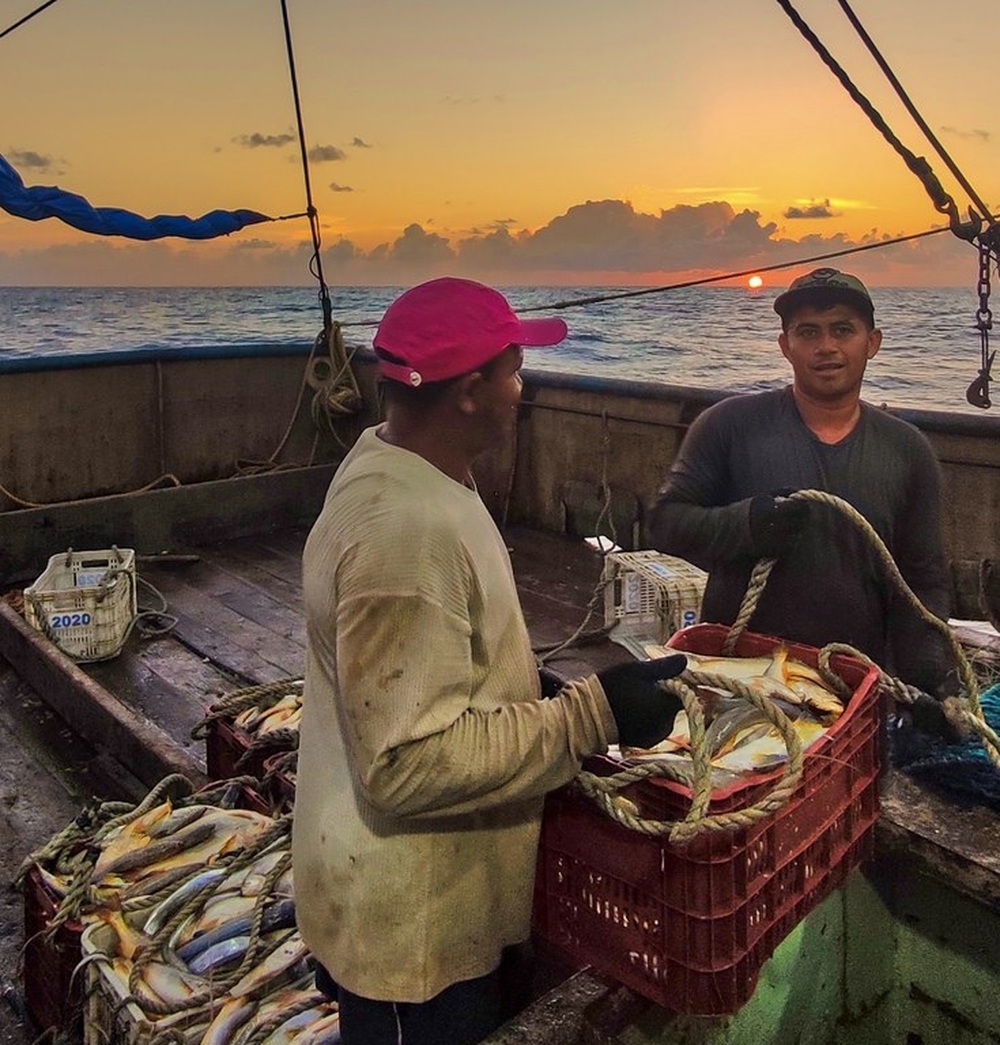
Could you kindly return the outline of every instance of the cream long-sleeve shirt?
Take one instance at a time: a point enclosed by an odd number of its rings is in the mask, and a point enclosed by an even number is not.
[[[593,676],[572,682],[555,699],[543,700],[505,544],[477,493],[448,477],[418,455],[385,443],[369,428],[339,467],[304,552],[304,591],[309,645],[299,749],[293,843],[297,917],[305,942],[341,985],[364,997],[405,1002],[426,1001],[451,984],[493,971],[504,947],[529,936],[534,871],[543,795],[576,775],[583,757],[616,742],[616,727],[601,686]]]

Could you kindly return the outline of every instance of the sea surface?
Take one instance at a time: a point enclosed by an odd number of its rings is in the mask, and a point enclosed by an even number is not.
[[[787,384],[791,373],[777,346],[778,320],[771,306],[778,290],[707,286],[655,292],[558,309],[570,328],[570,337],[558,348],[526,352],[526,368],[615,377],[729,391],[761,390]],[[310,344],[323,324],[317,287],[256,288],[0,288],[0,358],[198,346]],[[868,367],[864,396],[868,401],[892,406],[984,415],[1000,411],[1000,384],[993,389],[994,406],[989,412],[967,404],[965,391],[980,369],[981,344],[976,322],[977,297],[972,289],[873,288],[877,320],[884,333],[882,350]],[[346,343],[370,345],[375,321],[401,287],[330,287],[334,318],[343,323]],[[556,304],[634,293],[635,288],[513,288],[504,291],[517,310],[551,309]]]

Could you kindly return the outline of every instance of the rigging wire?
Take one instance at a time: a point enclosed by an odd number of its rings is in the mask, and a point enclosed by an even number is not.
[[[953,232],[971,241],[978,230],[978,222],[971,228],[961,226],[955,202],[946,192],[924,157],[918,157],[901,142],[878,111],[857,87],[811,28],[788,0],[776,0],[802,36],[806,39],[852,98],[915,175],[920,179],[937,211],[949,215]]]
[[[0,31],[0,38],[4,37],[24,24],[47,8],[53,5],[58,0],[45,0],[47,1],[2,31]]]
[[[310,263],[310,270],[319,282],[319,293],[322,311],[324,331],[328,331],[332,325],[332,306],[327,285],[324,278],[321,256],[321,240],[317,209],[314,204],[312,193],[307,149],[288,10],[287,0],[281,0],[280,4],[281,8],[285,40],[303,170],[303,175],[308,215],[313,246],[313,253]]]
[[[890,83],[908,112],[945,164],[976,206],[983,218],[989,219],[993,218],[989,208],[976,192],[920,114],[847,0],[838,0],[843,11]]]

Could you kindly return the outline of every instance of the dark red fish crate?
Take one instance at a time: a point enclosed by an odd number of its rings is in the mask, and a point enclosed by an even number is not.
[[[205,738],[206,744],[206,768],[210,781],[224,780],[243,775],[261,777],[263,770],[263,762],[266,752],[260,750],[250,753],[251,737],[227,718],[212,718],[208,724]]]
[[[276,816],[293,811],[294,805],[296,786],[294,771],[283,768],[287,763],[288,751],[279,754],[268,756],[264,762],[264,780],[268,783],[265,789],[270,799],[271,808]]]
[[[82,926],[74,922],[65,922],[51,938],[45,935],[56,912],[58,902],[47,887],[37,867],[32,865],[26,873],[23,884],[25,945],[23,950],[24,994],[28,1010],[41,1032],[54,1028],[60,1031],[70,1031],[80,1023],[82,1008],[80,978],[73,979],[73,973],[81,958],[81,942]]]
[[[586,798],[565,787],[547,796],[541,836],[534,909],[536,933],[578,965],[588,965],[670,1010],[690,1015],[723,1015],[737,1011],[752,995],[761,969],[781,941],[807,913],[844,881],[849,871],[870,856],[879,808],[878,781],[881,765],[881,707],[877,670],[854,658],[835,655],[830,666],[853,690],[847,708],[830,730],[805,754],[802,779],[786,804],[748,828],[701,833],[683,846],[631,831],[610,819]],[[681,820],[690,809],[691,790],[676,782],[656,778],[631,785],[625,792],[645,819]],[[712,794],[710,814],[744,809],[767,794],[780,776],[780,770],[754,774]],[[670,642],[675,648],[708,655],[720,655],[728,628],[705,623],[680,631]],[[816,667],[817,649],[744,632],[732,655],[747,657],[768,655],[784,643],[791,657]],[[620,771],[621,764],[608,756],[586,760],[585,769],[604,776]]]

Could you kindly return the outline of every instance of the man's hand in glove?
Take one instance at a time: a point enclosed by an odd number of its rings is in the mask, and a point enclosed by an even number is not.
[[[921,732],[941,738],[948,744],[956,744],[968,739],[970,733],[968,727],[963,723],[958,699],[953,696],[938,698],[911,687],[910,692],[912,703],[897,703],[897,715],[901,723],[909,723]]]
[[[621,746],[651,748],[670,734],[676,714],[683,707],[680,698],[662,688],[660,683],[681,673],[686,667],[686,656],[673,655],[646,661],[632,661],[616,665],[597,673],[616,722]]]
[[[760,558],[776,558],[796,540],[804,527],[809,510],[809,503],[805,499],[789,497],[791,490],[781,490],[772,495],[758,495],[752,498],[750,505],[749,522],[755,557]]]

